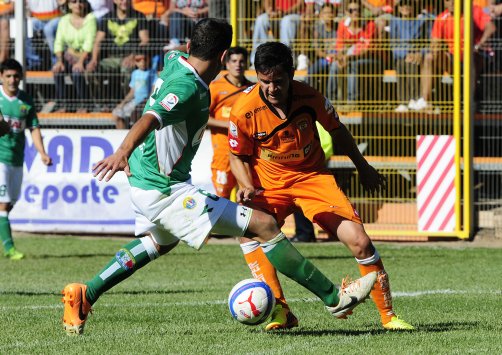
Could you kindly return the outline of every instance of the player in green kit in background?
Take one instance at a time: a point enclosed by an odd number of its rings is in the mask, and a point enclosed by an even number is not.
[[[34,144],[45,165],[50,165],[53,160],[46,154],[33,101],[27,93],[18,88],[23,75],[22,65],[14,59],[8,59],[0,64],[0,75],[2,83],[0,87],[0,111],[3,118],[0,122],[0,236],[4,251],[4,256],[12,260],[20,260],[25,256],[14,247],[8,215],[19,197],[21,190],[23,171],[25,140],[25,128],[30,129]]]
[[[232,39],[232,27],[224,21],[213,19],[203,19],[195,25],[191,39],[187,44],[188,55],[177,50],[165,54],[164,68],[155,84],[153,92],[146,105],[141,118],[131,129],[115,153],[97,163],[94,168],[94,174],[100,180],[109,181],[117,171],[124,171],[130,180],[132,202],[136,213],[135,236],[144,235],[123,246],[103,269],[86,283],[73,283],[66,285],[63,291],[64,312],[63,321],[64,328],[68,335],[77,335],[83,332],[85,323],[92,306],[104,292],[129,277],[137,270],[174,248],[181,240],[197,250],[202,247],[211,231],[219,235],[244,236],[259,241],[267,257],[277,270],[307,288],[319,297],[335,316],[348,312],[367,297],[376,279],[376,273],[360,279],[344,288],[337,287],[295,249],[278,227],[272,216],[235,203],[204,191],[189,183],[192,160],[199,146],[209,118],[210,95],[208,85],[221,70],[223,61]]]

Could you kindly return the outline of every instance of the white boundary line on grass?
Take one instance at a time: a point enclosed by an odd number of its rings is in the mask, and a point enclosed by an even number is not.
[[[198,306],[211,305],[226,304],[227,300],[214,300],[212,301],[186,302],[160,303],[127,303],[127,305],[121,304],[101,302],[99,304],[99,308],[134,307],[138,308],[158,306],[163,306],[167,307],[172,306]],[[469,294],[474,294],[478,295],[483,294],[501,294],[502,291],[498,290],[478,291],[457,290],[446,289],[442,290],[430,290],[410,292],[401,292],[399,291],[391,293],[394,298],[407,297],[416,297],[432,295],[441,295],[448,294],[452,295]],[[28,305],[24,306],[0,306],[0,310],[22,310],[26,309],[33,310],[62,308],[64,304],[62,304],[32,306]],[[300,302],[316,302],[320,300],[317,298],[292,298],[287,301],[293,303]]]

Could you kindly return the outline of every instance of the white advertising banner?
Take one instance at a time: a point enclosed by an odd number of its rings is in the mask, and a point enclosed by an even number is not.
[[[71,233],[133,234],[134,230],[134,214],[130,202],[129,185],[125,174],[121,172],[116,174],[110,182],[101,182],[92,176],[92,167],[95,163],[114,152],[121,143],[127,132],[122,130],[58,130],[42,129],[46,151],[53,159],[53,166],[45,166],[41,161],[28,132],[27,137],[22,191],[18,201],[10,214],[12,228],[17,231]],[[192,183],[214,193],[211,181],[210,163],[212,155],[212,149],[209,132],[207,130],[192,166]]]

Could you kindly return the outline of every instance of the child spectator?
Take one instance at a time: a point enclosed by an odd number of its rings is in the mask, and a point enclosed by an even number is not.
[[[133,70],[129,84],[130,90],[120,103],[115,107],[112,113],[117,129],[123,129],[128,128],[132,116],[137,108],[142,108],[142,104],[149,96],[153,84],[156,79],[156,70],[149,67],[150,61],[147,55],[143,53],[139,53],[134,56],[137,69]]]
[[[406,112],[417,103],[415,100],[419,98],[419,68],[422,62],[421,43],[428,37],[426,20],[422,17],[417,18],[417,10],[415,0],[400,0],[398,7],[399,17],[393,16],[390,21],[390,46],[392,50],[394,62],[398,77],[397,90],[397,98],[399,102],[399,106],[394,110],[397,112]]]
[[[89,98],[88,88],[84,76],[84,68],[90,56],[93,46],[96,34],[96,19],[93,13],[87,0],[68,0],[69,13],[61,18],[58,26],[54,48],[57,60],[53,67],[56,90],[56,96],[58,107],[57,112],[66,112],[64,101],[69,99],[65,94],[65,87],[64,77],[65,73],[70,72],[76,93],[76,98],[85,102],[80,102],[77,108],[77,112],[83,113],[88,111],[84,105]]]

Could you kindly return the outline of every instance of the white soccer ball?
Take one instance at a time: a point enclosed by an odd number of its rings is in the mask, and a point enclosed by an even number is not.
[[[269,286],[264,282],[260,280],[251,278],[243,280],[235,285],[230,292],[228,300],[229,309],[233,318],[242,323],[248,325],[256,325],[265,321],[270,315],[275,305],[275,298]]]

